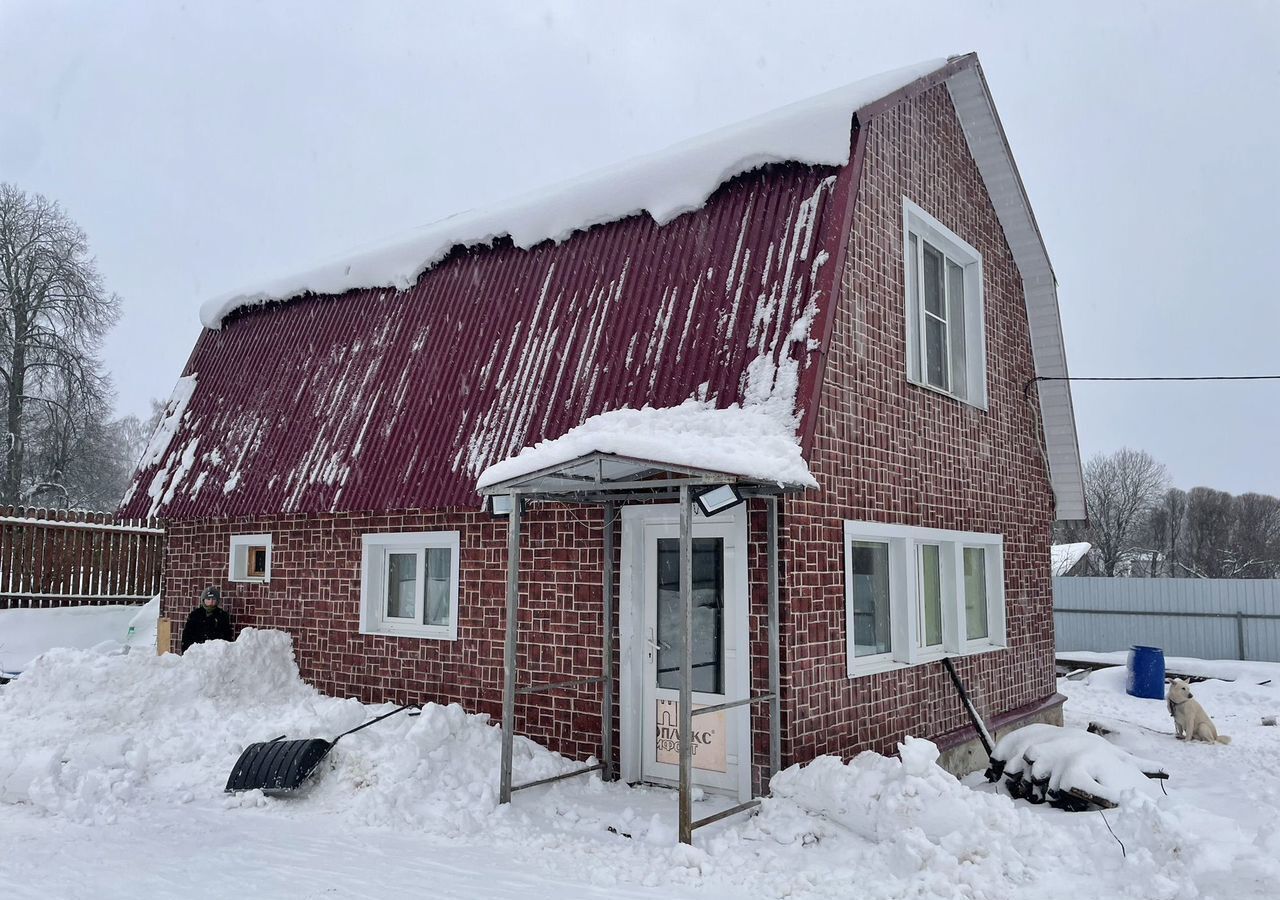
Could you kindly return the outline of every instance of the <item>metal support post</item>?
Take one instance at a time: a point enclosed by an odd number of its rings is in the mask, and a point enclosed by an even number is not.
[[[603,682],[601,707],[602,727],[602,776],[605,781],[614,781],[613,738],[613,697],[614,691],[613,670],[614,666],[613,643],[614,596],[614,519],[615,505],[610,502],[604,504],[602,545],[603,559],[603,641],[602,656]]]
[[[1245,633],[1244,614],[1238,610],[1235,614],[1237,631],[1237,639],[1238,659],[1242,661],[1246,659],[1245,646]]]
[[[692,704],[692,500],[689,486],[682,485],[680,491],[680,558],[679,563],[681,618],[681,677],[679,699],[679,841],[685,844],[692,844],[693,821],[692,816],[692,757],[693,753]]]
[[[503,691],[500,802],[504,804],[511,802],[512,786],[512,761],[515,715],[517,660],[520,532],[524,498],[518,493],[513,493],[509,524],[507,556],[507,583],[504,652],[504,686]]]
[[[770,496],[766,498],[767,520],[768,664],[769,717],[769,775],[770,779],[779,772],[781,757],[780,737],[781,729],[780,694],[779,579],[778,521],[777,498]]]

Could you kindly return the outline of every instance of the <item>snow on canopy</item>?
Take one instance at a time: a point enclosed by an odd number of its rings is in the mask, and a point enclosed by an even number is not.
[[[702,206],[722,183],[769,163],[786,162],[839,166],[849,163],[851,117],[858,110],[943,67],[946,59],[935,59],[873,76],[673,146],[522,197],[498,208],[455,215],[350,256],[307,271],[210,299],[201,306],[201,322],[209,329],[220,329],[223,319],[237,309],[306,294],[339,294],[356,288],[411,288],[422,274],[447,256],[453,248],[486,245],[507,236],[517,248],[527,249],[548,240],[559,243],[579,231],[646,211],[659,226]]]
[[[809,471],[791,425],[770,415],[760,406],[717,408],[707,402],[693,399],[673,408],[620,409],[596,415],[556,439],[544,441],[484,470],[476,486],[482,489],[594,453],[608,453],[639,460],[683,466],[781,484],[814,487],[818,484]]]

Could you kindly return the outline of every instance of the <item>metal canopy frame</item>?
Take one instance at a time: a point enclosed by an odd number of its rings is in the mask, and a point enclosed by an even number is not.
[[[696,821],[692,818],[693,717],[699,715],[767,702],[769,706],[769,777],[780,770],[780,720],[778,495],[805,490],[804,486],[761,481],[727,473],[604,453],[592,453],[480,489],[482,496],[511,495],[508,535],[500,803],[509,803],[515,791],[597,771],[608,781],[616,778],[612,726],[614,699],[614,562],[616,511],[620,503],[679,499],[680,512],[680,594],[682,599],[679,776],[679,841],[691,845],[693,830],[759,805],[758,796]],[[732,484],[743,498],[764,498],[767,514],[768,692],[751,697],[749,681],[746,697],[694,710],[692,698],[692,536],[694,496],[698,488],[708,488]],[[525,504],[532,502],[559,502],[603,506],[603,671],[598,675],[540,684],[517,685],[517,669],[520,537]],[[537,781],[518,784],[511,782],[516,700],[521,696],[593,685],[602,684],[601,762]],[[752,741],[748,740],[746,765],[752,765]]]

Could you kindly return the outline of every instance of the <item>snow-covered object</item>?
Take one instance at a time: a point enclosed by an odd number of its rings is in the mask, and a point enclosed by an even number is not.
[[[1079,790],[1119,805],[1133,792],[1154,797],[1160,793],[1145,773],[1167,774],[1160,763],[1135,756],[1100,736],[1084,730],[1047,724],[1032,724],[1008,733],[997,742],[992,753],[993,759],[1004,763],[1004,776],[1024,775],[1030,766],[1030,780],[1036,782],[1048,779],[1047,790],[1051,793]]]
[[[457,246],[483,245],[508,235],[517,247],[528,248],[548,240],[561,242],[577,231],[646,211],[659,225],[702,206],[719,185],[737,175],[770,163],[791,161],[839,166],[849,162],[852,113],[945,66],[946,59],[936,59],[880,74],[751,119],[523,197],[494,209],[461,213],[315,269],[211,299],[201,306],[201,319],[206,328],[220,329],[223,318],[238,308],[294,297],[306,293],[339,294],[352,289],[379,287],[406,289]]]
[[[483,470],[477,482],[478,490],[595,453],[608,453],[635,459],[686,466],[787,485],[816,487],[816,482],[807,467],[789,421],[770,414],[762,404],[717,408],[709,402],[691,399],[676,407],[614,410],[591,417],[559,438],[542,442]]]
[[[159,601],[157,597],[143,605],[110,605],[36,609],[20,609],[0,610],[0,673],[12,674],[24,671],[39,654],[55,648],[103,648],[117,650],[126,646],[149,650],[155,646]]]
[[[325,697],[300,680],[287,633],[245,629],[235,642],[206,642],[181,655],[103,654],[87,650],[53,650],[42,655],[28,671],[0,692],[0,802],[20,802],[80,822],[110,822],[131,806],[182,799],[218,800],[232,766],[246,744],[278,736],[331,738],[391,706],[367,708],[357,701]],[[323,772],[310,801],[316,808],[348,810],[357,822],[378,825],[412,823],[448,834],[470,831],[495,810],[501,733],[482,715],[469,715],[459,707],[428,704],[417,718],[395,717],[343,740],[331,755],[332,773]],[[517,739],[515,766],[520,781],[553,775],[573,764],[525,739]]]
[[[1075,542],[1077,543],[1057,544],[1051,546],[1051,568],[1053,576],[1064,576],[1088,554],[1093,546],[1088,542]]]
[[[1280,670],[1277,663],[1269,662],[1226,659],[1205,659],[1165,655],[1165,672],[1185,676],[1262,684],[1280,679]],[[1076,663],[1107,663],[1118,668],[1122,691],[1129,650],[1095,651],[1072,650],[1059,652],[1055,655],[1060,661]],[[1093,673],[1095,678],[1106,677],[1103,670]]]

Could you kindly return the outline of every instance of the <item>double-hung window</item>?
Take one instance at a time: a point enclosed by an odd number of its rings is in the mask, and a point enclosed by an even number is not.
[[[457,614],[459,587],[459,531],[371,534],[363,535],[361,632],[455,640],[457,636]]]
[[[985,340],[983,318],[982,255],[914,203],[904,198],[904,232],[906,303],[907,373],[910,381],[979,407],[986,407]]]
[[[849,521],[845,522],[846,599],[848,672],[852,676],[893,669],[951,656],[988,651],[1005,647],[1003,541],[1000,535]]]

